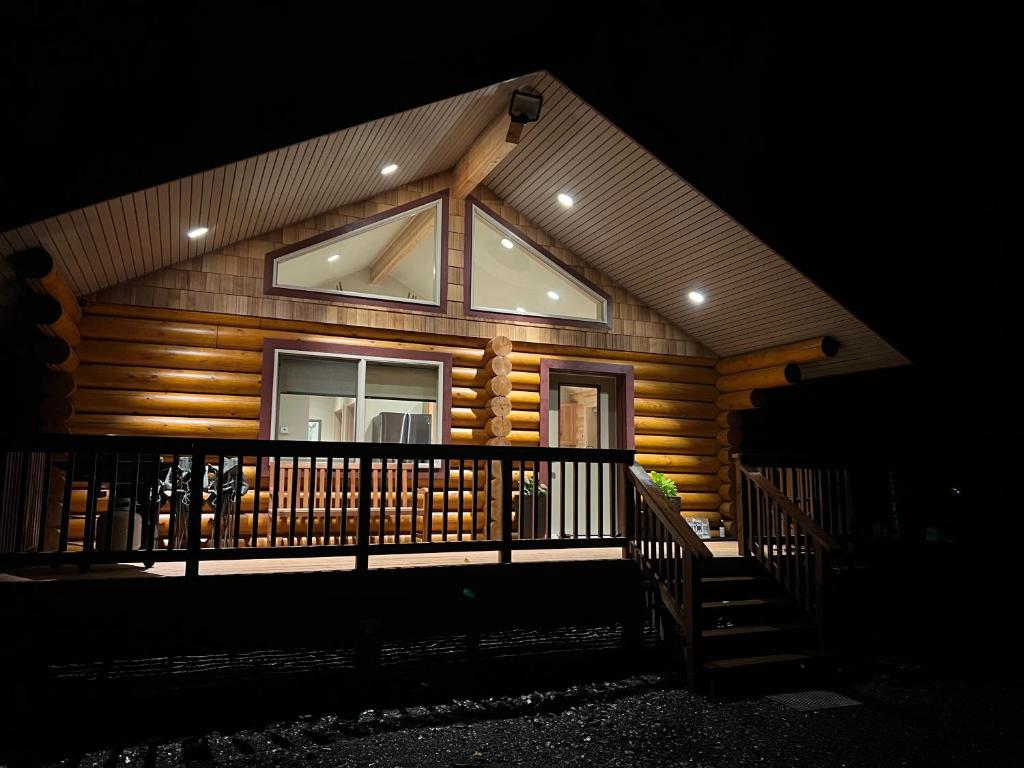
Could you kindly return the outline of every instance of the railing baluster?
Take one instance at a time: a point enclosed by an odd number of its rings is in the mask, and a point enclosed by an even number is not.
[[[289,504],[290,508],[288,534],[288,546],[294,546],[296,529],[297,515],[298,490],[299,470],[299,456],[292,457],[290,490],[289,495]]]
[[[343,544],[347,543],[348,535],[348,514],[350,499],[350,464],[348,455],[343,456],[342,469],[342,487],[340,513],[340,538],[339,543]]]
[[[39,522],[36,546],[36,551],[42,553],[45,549],[45,544],[51,488],[52,460],[52,452],[48,450],[44,454],[43,462],[42,481],[40,504]]]
[[[105,552],[110,552],[113,547],[113,535],[114,521],[117,511],[117,488],[119,483],[120,453],[115,452],[113,455],[112,478],[109,487],[107,509],[105,514],[104,541],[103,547]]]
[[[512,537],[512,514],[513,468],[512,460],[508,458],[501,458],[502,486],[501,512],[502,518],[502,538],[499,557],[499,563],[506,564],[511,563],[512,555],[511,545]]]
[[[432,457],[429,461],[428,472],[428,484],[426,496],[425,529],[425,542],[430,543],[433,539],[433,500],[435,476],[435,461]],[[490,488],[488,485],[488,493],[490,493]]]
[[[308,513],[306,531],[306,546],[313,546],[314,523],[316,504],[317,467],[318,457],[311,454],[309,458],[309,464],[307,490],[307,511]]]
[[[258,549],[258,541],[260,510],[261,490],[263,470],[263,457],[257,453],[255,457],[254,488],[253,510],[252,515],[251,546]],[[268,538],[269,536],[269,519],[268,521]]]
[[[385,456],[381,458],[381,466],[379,474],[379,507],[378,511],[379,515],[377,545],[384,544],[386,531],[388,471],[388,457]]]
[[[186,548],[187,553],[186,562],[186,577],[196,577],[199,573],[199,556],[201,545],[202,521],[204,502],[204,481],[206,474],[205,454],[194,444],[191,456],[190,495]]]
[[[449,497],[450,483],[450,459],[444,458],[444,489],[442,501],[443,503],[442,526],[442,540],[447,542],[448,538]]]
[[[585,516],[586,522],[585,526],[586,538],[591,538],[592,534],[592,523],[591,519],[592,515],[591,484],[592,479],[591,472],[592,462],[585,462]]]
[[[574,460],[573,465],[573,538],[576,539],[580,538],[579,533],[579,487],[580,483],[579,462]]]
[[[359,460],[358,520],[356,534],[357,538],[356,563],[356,570],[364,571],[368,569],[369,543],[372,498],[371,498],[373,471],[372,462],[364,453]]]
[[[65,483],[63,492],[60,528],[58,542],[58,552],[67,552],[68,546],[73,485],[78,453],[71,449],[66,455],[65,470]]]
[[[171,465],[167,473],[170,485],[170,497],[167,501],[167,549],[179,549],[178,544],[178,511],[184,500],[184,489],[178,489],[181,482],[181,457],[176,454],[171,454]]]
[[[560,468],[559,473],[560,490],[559,501],[559,515],[560,521],[559,534],[561,538],[567,538],[566,525],[566,516],[565,511],[567,502],[566,493],[566,463],[563,458],[559,463]]]
[[[268,546],[273,547],[277,547],[277,530],[280,507],[280,498],[282,493],[281,482],[281,456],[276,454],[273,458],[274,463],[273,476],[273,487],[271,493],[271,517],[269,523],[269,537]]]
[[[15,551],[20,552],[24,550],[24,543],[28,517],[27,513],[30,493],[29,488],[31,477],[32,453],[28,451],[21,451],[17,453],[21,458],[17,493],[15,497],[15,516],[14,547]]]
[[[221,545],[222,530],[223,490],[224,462],[225,458],[223,452],[219,450],[217,461],[217,473],[214,482],[213,494],[214,498],[213,542],[213,547],[219,549]]]
[[[463,537],[464,496],[465,488],[465,460],[461,458],[458,460],[459,470],[458,497],[458,517],[457,540],[462,541]]]
[[[129,496],[128,515],[125,551],[130,551],[134,550],[135,512],[137,501],[137,495],[140,479],[140,455],[135,453],[133,478]]]
[[[144,548],[148,553],[152,553],[160,533],[160,511],[162,504],[160,492],[160,474],[162,458],[159,454],[153,454],[153,473],[152,484],[149,486],[146,523],[144,527]],[[152,565],[152,560],[146,561],[147,567]]]
[[[395,521],[394,544],[400,543],[400,533],[402,521],[402,510],[404,506],[405,484],[405,479],[404,460],[397,457],[396,462],[395,487],[395,508],[396,510]]]
[[[410,541],[415,544],[417,540],[418,495],[419,485],[419,459],[413,459],[411,466],[411,510]]]
[[[605,475],[608,465],[602,462],[598,464],[597,481],[597,533],[599,538],[604,538],[604,499]]]
[[[99,458],[99,452],[95,450],[92,454],[92,460],[88,478],[86,512],[83,537],[82,562],[83,569],[88,567],[90,556],[93,550],[94,542],[93,538],[96,513],[96,504],[99,488],[97,479]]]

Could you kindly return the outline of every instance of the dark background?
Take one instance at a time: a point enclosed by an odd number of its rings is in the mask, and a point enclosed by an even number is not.
[[[940,523],[947,538],[959,529],[988,535],[1015,521],[1021,506],[1015,491],[1020,457],[1020,325],[1017,294],[1021,278],[1018,178],[1020,128],[1012,109],[1020,96],[1019,57],[1010,20],[978,5],[958,14],[932,6],[920,11],[849,6],[768,8],[756,3],[717,8],[658,2],[441,5],[325,3],[5,3],[0,13],[4,160],[0,165],[0,230],[540,68],[547,68],[805,272],[914,361],[912,367],[812,382],[773,394],[768,407],[745,420],[748,448],[842,454],[895,468],[906,537],[921,540],[925,524]]]

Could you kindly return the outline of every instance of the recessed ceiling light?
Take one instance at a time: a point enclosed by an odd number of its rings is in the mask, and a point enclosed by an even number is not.
[[[527,311],[522,307],[516,307],[516,312],[520,313],[524,313]]]
[[[560,298],[558,293],[554,291],[547,291],[547,296],[553,300],[557,300]]]
[[[688,293],[688,297],[691,302],[698,305],[703,303],[705,300],[705,296],[701,293],[696,291],[692,291]]]
[[[385,164],[381,169],[381,174],[386,176],[392,174],[398,170],[399,166],[393,163]]]
[[[514,247],[514,243],[510,239],[506,238],[502,238],[500,241],[501,245],[507,249],[511,249]]]
[[[558,202],[563,206],[568,208],[573,206],[574,202],[573,198],[569,195],[565,193],[558,193],[557,198]]]
[[[191,239],[196,239],[205,235],[209,231],[207,227],[201,227],[197,227],[188,231],[187,236]]]
[[[332,262],[336,261],[340,258],[340,254],[333,254],[327,258],[327,262]]]

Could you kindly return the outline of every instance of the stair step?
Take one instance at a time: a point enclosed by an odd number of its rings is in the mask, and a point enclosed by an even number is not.
[[[783,653],[758,656],[727,658],[707,662],[703,665],[706,670],[734,670],[749,667],[758,667],[771,664],[781,664],[807,662],[814,660],[822,655],[809,652],[801,652],[797,653]]]
[[[763,598],[733,599],[701,602],[703,610],[718,610],[734,608],[764,607],[771,606],[789,606],[794,603],[791,599],[783,597],[767,597]]]
[[[705,687],[713,694],[730,694],[804,689],[810,687],[833,684],[838,671],[839,657],[833,652],[809,650],[793,650],[795,651],[725,658],[705,662],[702,666],[701,674]]]
[[[704,657],[709,660],[728,658],[748,657],[781,653],[794,653],[806,647],[813,637],[813,626],[802,623],[786,623],[784,624],[760,624],[706,629],[702,630],[702,645]]]
[[[714,601],[728,599],[747,599],[777,595],[781,588],[774,580],[765,575],[735,575],[727,576],[701,577],[701,586],[705,600]]]
[[[749,636],[771,633],[808,631],[814,629],[810,624],[798,623],[794,624],[773,624],[729,627],[725,628],[715,628],[703,630],[702,634],[705,639],[711,638]]]
[[[764,567],[754,558],[740,557],[718,557],[701,563],[702,575],[706,577],[749,576],[765,575]]]

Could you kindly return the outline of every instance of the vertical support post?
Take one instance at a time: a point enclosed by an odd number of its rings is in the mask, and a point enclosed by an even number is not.
[[[371,515],[372,461],[367,455],[362,455],[359,460],[358,519],[356,537],[357,548],[356,557],[356,571],[368,571],[369,541],[369,532]]]
[[[501,540],[503,536],[503,519],[502,515],[503,481],[500,461],[490,460],[488,464],[488,492],[489,505],[488,512],[488,523],[487,538]]]
[[[199,573],[199,554],[201,541],[202,523],[202,516],[204,504],[204,480],[206,473],[205,454],[194,444],[191,454],[191,467],[189,495],[190,499],[188,514],[187,529],[188,533],[186,563],[186,577],[197,577]]]
[[[684,611],[685,625],[684,630],[687,644],[685,661],[687,681],[691,688],[696,688],[701,652],[702,630],[701,623],[701,587],[700,558],[687,549],[683,548],[685,591]]]
[[[742,453],[733,453],[733,473],[732,477],[733,507],[737,541],[738,555],[746,557],[750,555],[750,548],[746,539],[748,527],[746,517],[745,500],[743,491],[744,487],[744,477],[742,471]]]
[[[828,625],[827,604],[828,577],[830,572],[829,551],[819,542],[815,542],[815,590],[814,611],[817,627],[817,638],[820,650],[824,650],[827,646]]]
[[[635,530],[636,510],[632,483],[628,475],[630,468],[625,464],[616,465],[616,471],[620,477],[616,485],[616,490],[618,497],[617,505],[618,519],[618,529],[626,539],[623,549],[623,554],[626,559],[634,556],[636,532]]]
[[[512,513],[513,463],[510,458],[501,458],[501,483],[502,483],[500,500],[501,510],[501,532],[500,563],[507,564],[511,562],[512,556],[511,546],[512,532]]]

